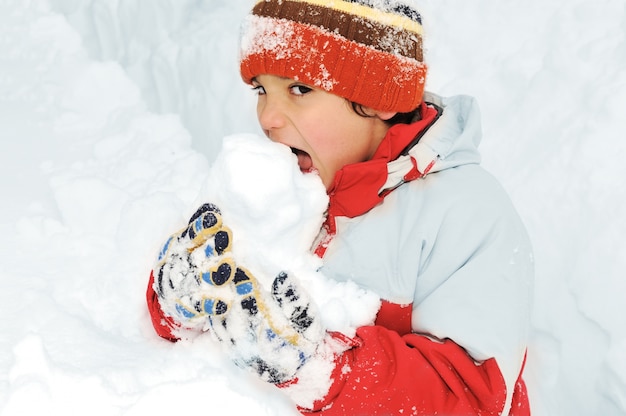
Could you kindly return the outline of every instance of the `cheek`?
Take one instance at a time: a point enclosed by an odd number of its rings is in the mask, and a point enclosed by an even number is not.
[[[338,146],[336,143],[330,146],[326,146],[322,149],[318,149],[316,167],[322,180],[327,189],[327,191],[334,181],[335,176],[337,172],[347,165],[359,161],[354,158],[354,154],[344,147]]]

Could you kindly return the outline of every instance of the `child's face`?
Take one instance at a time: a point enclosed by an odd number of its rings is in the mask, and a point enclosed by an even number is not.
[[[369,160],[384,137],[389,127],[384,121],[396,113],[379,112],[363,109],[373,117],[364,117],[355,113],[348,101],[343,98],[293,80],[272,75],[260,75],[253,80],[253,85],[258,92],[257,115],[263,131],[271,140],[289,146],[298,158],[298,164],[303,172],[317,171],[327,190],[333,183],[335,173],[345,165]]]

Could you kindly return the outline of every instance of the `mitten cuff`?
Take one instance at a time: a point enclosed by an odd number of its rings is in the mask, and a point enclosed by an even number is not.
[[[158,297],[153,287],[154,281],[154,276],[152,271],[150,275],[148,287],[146,293],[146,299],[152,323],[155,330],[160,337],[172,341],[177,341],[178,337],[175,335],[175,331],[180,327],[171,317],[165,315],[161,308]]]
[[[294,402],[301,411],[316,411],[322,409],[336,397],[342,389],[352,365],[354,355],[352,349],[359,344],[358,340],[350,338],[340,333],[333,332],[327,334],[325,341],[321,343],[315,354],[298,370],[297,378],[289,382],[278,385]]]

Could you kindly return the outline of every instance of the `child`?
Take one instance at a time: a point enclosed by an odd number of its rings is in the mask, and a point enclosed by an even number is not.
[[[423,92],[426,70],[422,55],[421,15],[410,5],[392,0],[259,0],[244,25],[240,67],[243,80],[258,92],[258,121],[269,139],[292,148],[302,172],[319,174],[330,198],[326,220],[313,249],[323,260],[323,274],[339,281],[352,280],[384,298],[374,325],[358,328],[353,338],[323,331],[306,294],[288,274],[278,275],[268,294],[231,252],[231,232],[223,222],[219,208],[208,203],[199,209],[186,228],[167,241],[148,286],[148,303],[155,328],[161,336],[175,341],[181,328],[207,330],[229,350],[237,364],[251,369],[263,380],[276,385],[294,400],[301,412],[328,415],[530,415],[530,411],[522,376],[529,327],[532,280],[532,254],[525,229],[500,185],[479,166],[480,117],[475,102],[469,97],[442,98]]]

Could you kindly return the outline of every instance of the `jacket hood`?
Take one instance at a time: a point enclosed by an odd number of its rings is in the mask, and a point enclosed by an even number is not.
[[[328,193],[329,197],[328,214],[321,234],[317,243],[316,253],[322,257],[327,243],[336,230],[335,218],[340,217],[355,218],[367,212],[382,202],[387,194],[407,182],[421,178],[431,173],[470,163],[476,164],[480,163],[480,156],[477,149],[481,135],[478,107],[474,99],[468,96],[460,96],[444,98],[426,92],[421,109],[422,119],[410,124],[399,124],[391,127],[371,160],[346,166],[337,172],[333,184]]]
[[[466,164],[479,164],[481,159],[478,149],[482,135],[481,131],[479,110],[475,98],[468,96],[457,96],[446,98],[430,93],[426,93],[425,102],[438,109],[439,114],[435,121],[420,134],[419,141],[415,144],[410,144],[399,157],[388,162],[388,177],[384,185],[380,188],[379,193],[387,193],[408,181],[422,177],[430,173],[436,172]],[[388,134],[394,134],[396,128],[401,128],[405,126],[393,126]]]
[[[425,134],[420,143],[431,148],[438,156],[438,161],[430,172],[433,172],[471,163],[476,164],[480,163],[481,158],[478,149],[482,136],[480,121],[480,113],[477,102],[473,97],[463,95],[447,98],[443,98],[433,94],[427,94],[426,100],[444,109],[442,116]]]

